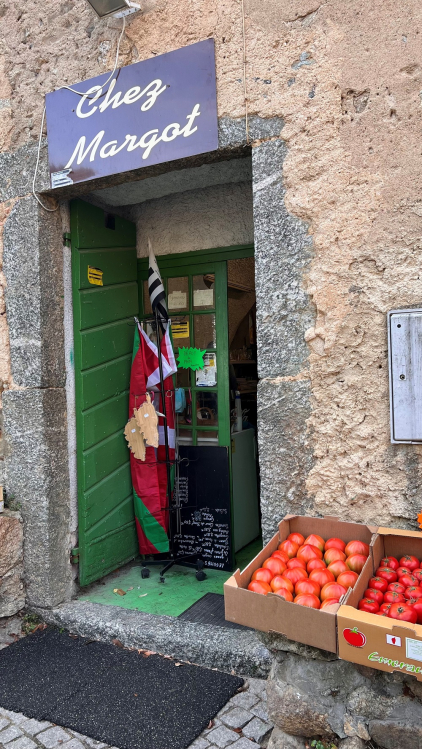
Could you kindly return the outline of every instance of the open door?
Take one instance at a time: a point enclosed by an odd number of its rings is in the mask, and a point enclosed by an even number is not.
[[[79,579],[81,585],[86,585],[122,565],[138,554],[138,546],[135,527],[129,453],[123,431],[128,418],[129,386],[134,333],[133,316],[138,314],[138,296],[136,242],[136,229],[134,224],[80,200],[74,200],[71,205],[72,280],[73,298],[75,387],[76,409],[79,536]]]

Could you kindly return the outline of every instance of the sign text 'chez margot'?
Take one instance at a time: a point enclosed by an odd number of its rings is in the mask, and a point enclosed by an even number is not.
[[[72,86],[76,90],[85,94],[81,96],[66,89],[59,89],[46,96],[47,125],[49,162],[52,188],[75,183],[211,151],[218,148],[214,40],[208,39],[184,48],[118,69],[106,86],[109,73]]]

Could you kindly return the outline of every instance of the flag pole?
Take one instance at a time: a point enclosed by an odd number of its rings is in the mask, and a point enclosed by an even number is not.
[[[157,337],[157,345],[159,366],[160,386],[162,404],[162,409],[164,424],[164,436],[166,463],[167,483],[167,499],[169,518],[169,545],[171,554],[173,554],[173,543],[172,520],[171,493],[171,477],[170,460],[168,436],[168,428],[166,402],[164,387],[161,344],[159,329],[160,325],[159,324],[158,311],[155,307],[155,318]]]

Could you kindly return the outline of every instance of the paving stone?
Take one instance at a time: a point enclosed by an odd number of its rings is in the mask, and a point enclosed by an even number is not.
[[[4,717],[0,717],[0,731],[4,729],[10,722],[8,718]]]
[[[94,749],[105,749],[103,748],[108,746],[104,743],[93,739],[88,737],[82,736],[83,741],[90,747]]]
[[[209,742],[205,739],[201,737],[199,737],[190,745],[189,749],[206,749],[210,746]]]
[[[11,725],[0,732],[0,746],[17,738],[22,735],[22,731],[17,726]]]
[[[270,722],[267,709],[266,703],[265,703],[261,701],[261,702],[251,708],[251,713],[265,722]]]
[[[248,738],[242,737],[236,743],[236,749],[257,749],[257,745],[256,743],[249,740]]]
[[[234,706],[243,708],[246,710],[250,709],[253,706],[260,700],[259,696],[250,692],[242,692],[235,695],[230,701],[228,706]]]
[[[37,740],[44,746],[48,749],[56,749],[57,745],[62,745],[70,739],[70,735],[66,732],[59,726],[54,726],[42,732],[37,735]]]
[[[205,736],[217,727],[222,725],[222,721],[218,718],[214,718],[212,722],[213,724],[211,728],[210,729],[206,729],[202,732],[201,736]]]
[[[268,734],[272,730],[273,726],[269,723],[263,721],[258,718],[253,718],[243,729],[243,734],[248,738],[253,740],[259,744]]]
[[[37,749],[36,743],[30,738],[25,736],[22,736],[7,744],[7,749]]]
[[[72,738],[71,740],[61,745],[61,748],[66,749],[85,749],[84,744],[76,738]],[[103,745],[101,746],[105,746],[107,745]],[[86,737],[85,740],[86,742]]]
[[[229,729],[225,726],[220,726],[212,730],[207,736],[207,740],[219,747],[221,749],[225,749],[228,745],[233,743],[239,739],[239,737],[237,733]]]
[[[266,694],[267,680],[254,678],[248,678],[248,685],[249,691],[255,693],[262,698],[266,698]]]
[[[227,712],[222,718],[223,723],[231,728],[243,728],[254,716],[248,711],[240,707],[234,707],[231,711]]]
[[[24,731],[26,733],[32,736],[34,736],[49,727],[52,727],[52,724],[46,721],[38,721],[34,719],[28,719],[27,717],[26,722],[21,722],[21,727]]]
[[[27,720],[27,717],[21,713],[17,713],[11,712],[9,710],[9,717],[12,723],[16,725],[20,725]]]

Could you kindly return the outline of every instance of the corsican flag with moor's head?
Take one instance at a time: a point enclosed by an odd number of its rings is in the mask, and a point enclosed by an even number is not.
[[[154,253],[151,244],[150,240],[148,240],[149,256],[149,263],[148,284],[149,292],[153,313],[157,315],[161,327],[164,332],[166,328],[168,320],[168,312],[166,302],[166,295]]]

